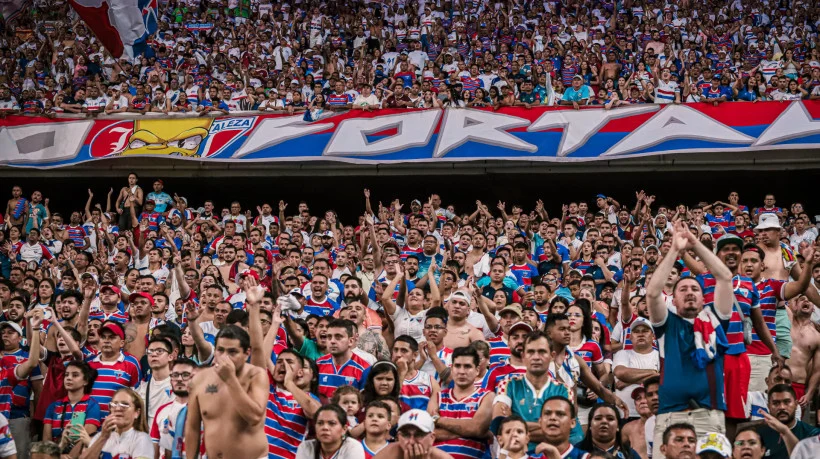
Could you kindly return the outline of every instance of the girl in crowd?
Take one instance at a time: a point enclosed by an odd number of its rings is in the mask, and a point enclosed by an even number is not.
[[[315,418],[315,424],[316,438],[299,444],[295,459],[339,458],[352,459],[366,459],[362,444],[349,436],[346,429],[347,415],[343,409],[336,405],[324,405],[317,412]]]

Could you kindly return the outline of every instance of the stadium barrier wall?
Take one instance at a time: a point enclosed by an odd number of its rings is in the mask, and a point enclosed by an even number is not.
[[[58,117],[10,115],[0,119],[0,167],[56,168],[105,159],[149,157],[196,160],[202,163],[285,163],[342,162],[355,164],[448,163],[471,161],[565,162],[613,161],[646,156],[788,150],[814,150],[820,147],[820,100],[789,102],[731,102],[714,105],[705,103],[674,105],[641,104],[608,110],[598,107],[552,107],[488,109],[388,109],[372,111],[321,112],[316,121],[306,122],[303,114],[259,112],[239,112],[216,116],[166,115],[149,113],[145,115],[124,114],[89,117],[63,115]]]

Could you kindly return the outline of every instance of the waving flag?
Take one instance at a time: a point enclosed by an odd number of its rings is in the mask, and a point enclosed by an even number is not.
[[[30,3],[29,0],[0,0],[0,13],[7,23],[11,23],[23,10],[25,6]]]
[[[151,35],[156,32],[158,24],[157,17],[157,0],[68,0],[71,5],[106,48],[113,56],[119,58],[124,54],[129,57],[145,54],[149,49],[146,42]]]

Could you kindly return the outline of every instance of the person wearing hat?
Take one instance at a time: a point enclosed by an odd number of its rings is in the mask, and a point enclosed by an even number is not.
[[[508,343],[508,339],[512,326],[522,320],[522,311],[519,304],[513,303],[502,308],[498,313],[498,329],[500,332],[494,337],[486,340],[491,348],[489,366],[492,367],[503,364],[510,357],[511,353]]]
[[[399,420],[397,430],[397,441],[390,444],[379,452],[373,459],[453,459],[453,456],[434,445],[436,438],[435,434],[436,422],[430,414],[423,410],[411,409],[402,414]]]
[[[533,332],[533,327],[529,324],[520,320],[522,316],[521,309],[516,305],[511,305],[506,307],[501,311],[502,317],[506,316],[506,319],[517,317],[519,320],[511,325],[503,334],[507,339],[506,344],[509,354],[506,360],[495,366],[490,372],[487,378],[487,389],[494,390],[513,375],[522,374],[526,373],[526,368],[523,358],[523,345],[526,338],[529,334]],[[502,324],[507,320],[502,319]],[[491,350],[491,360],[492,358],[492,349]]]
[[[30,358],[20,361],[17,365],[9,366],[4,365],[0,372],[0,390],[6,397],[10,397],[13,389],[22,381],[26,381],[39,366],[41,351],[40,339],[33,339],[30,346],[29,353]],[[0,411],[0,423],[5,424],[8,419],[8,427],[5,435],[12,437],[17,450],[21,453],[21,457],[27,457],[30,440],[30,419],[27,415],[19,417],[17,421],[12,420],[11,411],[12,405],[8,403],[5,410]],[[18,345],[20,339],[23,335],[23,329],[18,323],[6,321],[1,323],[2,337],[4,343],[17,341]],[[39,336],[45,312],[40,308],[34,308],[24,315],[28,320],[28,326],[33,336]]]
[[[796,278],[800,276],[801,268],[794,255],[793,251],[785,244],[780,241],[780,236],[782,228],[778,215],[774,213],[764,213],[758,217],[758,224],[753,228],[761,248],[765,251],[767,261],[766,266],[763,272],[763,277],[784,280],[791,276]]]
[[[761,336],[756,333],[752,334],[752,341],[747,348],[751,364],[750,392],[761,392],[767,390],[766,378],[772,365],[780,366],[785,363],[785,359],[779,354],[780,346],[775,347],[778,332],[776,323],[777,309],[777,303],[784,301],[788,301],[806,291],[811,279],[811,271],[813,271],[815,250],[812,246],[808,247],[803,254],[809,262],[810,266],[803,270],[798,280],[789,282],[781,280],[763,278],[762,274],[765,266],[764,259],[765,253],[761,247],[755,244],[744,244],[742,253],[740,271],[743,275],[750,277],[755,284],[760,296],[760,309],[769,332]]]
[[[624,418],[636,418],[640,416],[636,409],[632,393],[645,380],[659,375],[660,365],[659,351],[653,348],[654,341],[654,332],[651,324],[648,319],[638,316],[629,327],[629,339],[632,345],[631,349],[619,351],[615,355],[613,361],[613,372],[617,380],[628,385],[621,389],[616,390],[616,395],[628,405],[629,411]]]
[[[724,266],[730,270],[736,307],[734,307],[727,327],[724,328],[728,344],[724,359],[724,369],[726,392],[726,417],[732,422],[736,423],[745,418],[745,402],[749,388],[751,373],[751,365],[744,335],[752,332],[747,325],[750,320],[755,333],[772,353],[777,361],[782,361],[764,319],[760,306],[760,296],[754,281],[740,272],[740,262],[742,253],[743,239],[733,234],[725,234],[716,241],[714,253]],[[713,289],[715,278],[710,270],[705,270],[702,263],[695,262],[689,253],[685,252],[682,259],[692,271],[698,274],[697,279],[703,287],[705,308],[715,309]]]
[[[580,74],[576,74],[572,79],[572,83],[571,87],[567,88],[564,93],[560,102],[560,105],[570,105],[577,110],[583,105],[587,104],[592,94],[590,87],[584,84],[584,79]]]
[[[92,387],[90,395],[97,400],[100,405],[103,417],[108,415],[110,402],[113,395],[118,389],[126,387],[131,388],[137,387],[141,378],[138,360],[133,357],[122,352],[125,342],[125,331],[119,323],[109,320],[103,323],[99,330],[99,353],[88,364],[97,371],[98,375]]]
[[[732,453],[731,444],[724,434],[712,432],[698,439],[696,447],[696,453],[699,459],[724,459],[730,457]]]
[[[483,331],[467,321],[467,319],[471,311],[470,307],[473,300],[472,296],[477,295],[477,291],[473,294],[465,290],[457,290],[448,297],[446,304],[449,316],[447,322],[447,333],[444,337],[443,344],[446,348],[453,349],[460,347],[467,346],[472,342],[484,340],[484,336]]]

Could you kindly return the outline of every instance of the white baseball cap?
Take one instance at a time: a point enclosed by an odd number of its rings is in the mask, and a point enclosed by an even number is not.
[[[428,433],[434,432],[435,424],[430,414],[423,410],[417,409],[411,409],[401,415],[398,424],[398,430],[402,429],[406,426],[414,426],[423,432]]]

